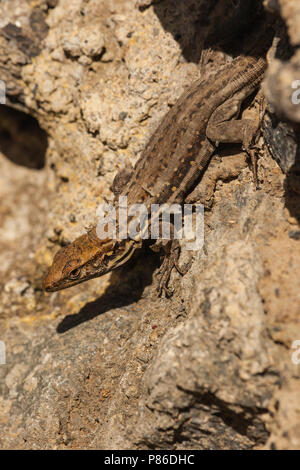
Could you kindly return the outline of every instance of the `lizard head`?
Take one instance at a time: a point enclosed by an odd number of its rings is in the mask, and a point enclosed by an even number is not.
[[[97,237],[94,229],[78,238],[73,242],[59,250],[54,257],[52,265],[48,273],[43,282],[43,289],[48,292],[52,292],[67,288],[88,280],[94,278],[101,276],[119,267],[129,260],[137,247],[139,246],[136,241],[130,239],[118,240],[110,240],[112,239],[101,240]]]

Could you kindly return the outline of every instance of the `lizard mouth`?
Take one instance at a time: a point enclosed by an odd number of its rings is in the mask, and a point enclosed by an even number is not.
[[[47,277],[43,283],[43,289],[47,292],[49,293],[54,292],[65,289],[71,287],[72,287],[85,281],[89,280],[99,276],[98,275],[94,275],[87,278],[74,280],[67,280],[64,282],[59,281],[59,282],[48,281]]]
[[[54,292],[59,290],[65,287],[59,287],[57,284],[53,283],[49,283],[46,278],[43,282],[43,290],[47,292]]]

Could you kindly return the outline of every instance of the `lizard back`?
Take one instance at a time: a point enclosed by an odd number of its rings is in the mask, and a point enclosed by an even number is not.
[[[121,193],[127,196],[128,204],[142,203],[148,206],[155,203],[160,204],[173,201],[182,203],[186,194],[203,171],[215,147],[208,139],[206,135],[207,124],[214,110],[237,92],[248,86],[248,95],[252,93],[262,80],[266,65],[265,59],[246,56],[235,59],[216,74],[205,81],[199,79],[182,95],[160,123],[141,155],[134,168],[132,177]]]

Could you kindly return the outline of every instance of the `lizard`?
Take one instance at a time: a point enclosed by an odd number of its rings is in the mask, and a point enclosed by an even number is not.
[[[123,172],[116,176],[113,186],[115,197],[114,203],[117,209],[117,196],[127,196],[128,205],[142,203],[149,209],[152,204],[183,204],[190,194],[197,191],[197,184],[220,142],[242,143],[243,149],[251,155],[251,148],[260,125],[256,120],[238,119],[242,103],[259,88],[267,67],[266,52],[272,41],[272,37],[264,29],[262,38],[258,36],[254,49],[257,52],[236,57],[213,76],[204,81],[200,79],[195,82],[182,95],[161,121],[131,172]],[[43,282],[44,291],[51,292],[67,288],[108,273],[126,264],[136,251],[141,247],[143,240],[136,238],[117,239],[113,238],[99,239],[95,225],[68,245],[60,249],[54,257],[52,265]],[[159,239],[151,246],[155,250],[162,246],[166,253],[160,269],[160,279],[158,285],[159,296],[164,292],[168,296],[173,294],[168,285],[171,270],[175,268],[182,274],[186,273],[178,264],[180,249],[178,241],[173,240],[163,243]],[[263,49],[264,53],[256,53]]]

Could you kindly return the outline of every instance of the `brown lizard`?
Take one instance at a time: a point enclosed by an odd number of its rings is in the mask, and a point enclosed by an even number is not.
[[[271,35],[266,43],[265,33],[263,39],[258,38],[255,46],[265,50],[263,54],[251,54],[234,59],[214,76],[205,81],[198,80],[183,94],[163,119],[149,141],[131,173],[117,175],[114,183],[115,203],[117,209],[117,195],[127,196],[128,205],[142,203],[149,209],[152,204],[182,204],[193,191],[216,148],[220,142],[242,143],[245,151],[250,151],[254,136],[257,134],[259,123],[255,121],[238,119],[241,105],[245,99],[257,90],[263,78],[267,65],[264,55],[272,40]],[[60,290],[103,275],[125,264],[142,244],[142,239],[99,239],[94,226],[89,231],[58,251],[48,274],[43,283],[44,289],[49,292]],[[183,273],[178,265],[179,245],[172,240],[167,245],[165,257],[160,270],[161,277],[158,288],[160,294],[163,290],[169,296],[168,281],[172,268],[176,267],[179,272]],[[162,245],[161,240],[156,240],[154,247]]]

